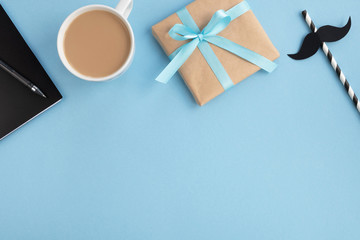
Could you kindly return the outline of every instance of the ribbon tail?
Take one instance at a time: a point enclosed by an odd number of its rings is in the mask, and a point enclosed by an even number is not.
[[[210,46],[207,42],[203,41],[198,46],[202,54],[212,70],[215,75],[224,89],[225,90],[227,90],[234,86],[234,84],[226,71],[214,52]]]
[[[199,40],[198,39],[194,39],[194,40],[188,43],[181,48],[181,49],[167,66],[160,74],[156,79],[156,81],[166,84],[175,74],[180,68],[187,60],[192,54],[198,45],[199,44]]]
[[[170,61],[174,59],[179,52],[185,47],[186,47],[186,44],[182,46],[177,49],[171,54],[169,56]]]
[[[251,63],[256,65],[261,68],[270,73],[274,71],[277,67],[277,64],[268,59],[261,55],[244,47],[233,42],[225,38],[218,36],[209,36],[211,37],[206,37],[206,40],[211,43],[232,53],[238,56]]]

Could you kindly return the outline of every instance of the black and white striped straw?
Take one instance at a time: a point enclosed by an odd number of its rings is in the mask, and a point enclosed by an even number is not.
[[[339,66],[325,42],[323,42],[322,45],[322,49],[325,54],[330,62],[333,68],[336,72],[340,80],[354,104],[358,111],[359,113],[360,111],[360,104],[358,99],[352,88],[346,78],[343,72]],[[309,27],[310,27],[311,31],[315,33],[317,29],[314,23],[306,10],[302,12],[302,14],[305,20]]]

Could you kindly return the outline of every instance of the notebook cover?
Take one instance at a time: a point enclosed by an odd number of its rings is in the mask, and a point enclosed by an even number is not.
[[[63,98],[47,74],[10,19],[0,4],[0,58],[4,61],[16,71],[28,79],[41,89],[47,97],[46,99],[33,93],[32,91],[2,69],[0,69],[0,140],[33,118],[58,102]]]

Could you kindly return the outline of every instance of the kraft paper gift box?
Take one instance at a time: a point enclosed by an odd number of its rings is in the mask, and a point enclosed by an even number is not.
[[[280,56],[278,51],[274,46],[251,9],[231,22],[227,28],[217,35],[230,40],[263,56],[272,61],[276,59]],[[202,106],[225,91],[206,60],[197,47],[193,53],[179,70],[180,74],[184,80],[198,104]],[[209,43],[212,49],[235,85],[260,70],[259,67],[221,48]],[[208,24],[215,12],[222,9],[226,11],[244,1],[240,0],[197,0],[185,7],[201,30]],[[176,13],[152,27],[153,34],[168,56],[180,47],[189,41],[177,41],[170,37],[169,32],[172,27],[176,24],[182,24],[181,20]]]

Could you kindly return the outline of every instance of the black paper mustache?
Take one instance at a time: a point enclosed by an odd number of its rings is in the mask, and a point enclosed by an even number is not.
[[[345,37],[348,33],[351,27],[351,17],[350,17],[347,24],[344,27],[340,28],[328,25],[319,28],[317,32],[308,34],[305,38],[301,47],[298,53],[294,54],[289,54],[288,56],[296,60],[302,60],[310,57],[314,55],[319,49],[322,45],[323,42],[334,42],[340,40]]]

